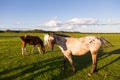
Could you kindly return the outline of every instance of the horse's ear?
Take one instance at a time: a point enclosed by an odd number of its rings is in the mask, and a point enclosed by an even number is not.
[[[50,36],[50,33],[47,34]]]
[[[53,33],[48,33],[49,36],[53,36],[55,34]]]
[[[51,33],[51,36],[55,35],[53,34],[55,33]]]

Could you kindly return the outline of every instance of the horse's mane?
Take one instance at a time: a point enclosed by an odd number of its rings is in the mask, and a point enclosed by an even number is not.
[[[62,45],[60,46],[64,49],[62,50],[67,50],[66,43],[66,39],[64,38],[69,37],[70,37],[70,36],[62,34],[53,34],[55,42],[57,45]]]
[[[53,34],[56,35],[64,37],[71,37],[71,36],[63,34],[55,34],[57,33]]]

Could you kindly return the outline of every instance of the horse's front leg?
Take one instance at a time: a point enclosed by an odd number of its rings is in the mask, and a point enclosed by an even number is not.
[[[40,54],[41,54],[41,50],[39,45],[38,47],[37,47]]]
[[[88,76],[90,76],[95,72],[97,71],[97,53],[93,52],[92,54],[91,52],[92,58],[92,68],[90,72],[89,74],[88,72]]]
[[[75,70],[74,63],[73,62],[71,53],[69,53],[65,54],[66,57],[70,63],[70,64],[72,68],[72,73],[75,74]]]
[[[40,53],[45,53],[45,49],[44,45],[39,44],[37,45],[39,53],[42,54]]]
[[[22,56],[23,54],[23,57],[26,52],[26,46],[23,46],[22,49]]]
[[[26,52],[26,42],[24,41],[22,41],[22,53],[23,57]]]
[[[65,70],[66,60],[67,60],[66,56],[64,56],[64,60],[62,70]]]

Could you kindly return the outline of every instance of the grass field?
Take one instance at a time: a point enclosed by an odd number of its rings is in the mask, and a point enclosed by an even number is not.
[[[31,50],[33,46],[27,45],[27,54],[24,58],[21,54],[21,42],[19,36],[24,35],[24,33],[0,33],[0,80],[120,80],[120,34],[82,34],[76,33],[71,35],[74,37],[80,37],[88,35],[102,36],[111,42],[114,46],[112,47],[103,48],[100,50],[100,54],[98,56],[98,72],[97,72],[90,77],[87,76],[87,75],[91,68],[91,55],[89,54],[84,55],[79,57],[73,56],[73,59],[75,64],[76,70],[76,74],[74,75],[71,74],[71,67],[69,63],[67,61],[67,69],[64,71],[61,70],[61,66],[63,65],[63,55],[58,47],[56,45],[54,51],[50,51],[47,47],[46,49],[46,53],[44,54],[39,54],[39,53],[36,47],[33,54],[31,54]],[[28,33],[26,34],[38,36],[42,39],[43,39],[43,34],[41,33]]]

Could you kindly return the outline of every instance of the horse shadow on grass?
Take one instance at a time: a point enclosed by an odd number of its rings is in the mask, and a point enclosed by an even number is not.
[[[33,73],[32,74],[28,76],[23,78],[23,79],[32,80],[37,77],[40,76],[40,75],[45,73],[46,72],[51,71],[57,68],[59,68],[59,66],[52,66],[55,64],[59,64],[61,62],[62,58],[62,56],[58,56],[60,57],[51,58],[43,61],[41,61],[27,65],[20,66],[9,70],[7,70],[0,72],[0,75],[5,75],[15,71],[17,71],[17,73],[9,76],[0,78],[0,80],[13,80],[23,76],[27,74]]]
[[[100,55],[97,56],[101,59],[98,60],[104,59],[108,57],[113,55],[114,54],[120,54],[120,49],[116,49],[116,50],[111,51],[107,53],[102,52]],[[98,71],[106,67],[111,64],[120,60],[120,56],[117,57],[117,58],[107,64],[105,64],[105,65],[98,69]]]
[[[98,55],[98,57],[102,57],[102,58],[99,59],[103,59],[106,58],[114,54],[120,54],[120,49],[116,49],[116,50],[111,51],[107,53],[104,53],[101,49],[101,54]],[[101,56],[105,56],[103,57]]]
[[[90,51],[88,54],[81,56],[73,56],[73,59],[76,70],[76,73],[82,70],[83,69],[88,68],[86,67],[90,66],[90,70],[88,72],[91,70],[92,66],[92,61]],[[98,55],[98,60],[104,59],[115,54],[120,54],[120,49],[118,49],[111,51],[107,53],[103,52],[103,50],[101,49]],[[62,71],[59,75],[54,77],[55,79],[54,80],[58,79],[56,80],[62,80],[67,78],[73,76],[71,73],[69,68],[71,68],[70,64],[69,66],[68,64],[67,67],[69,67],[66,71],[68,72],[63,71],[65,72]],[[120,56],[118,56],[118,57],[113,60],[112,60],[107,64],[106,64],[101,67],[97,69],[97,73],[98,72],[102,69],[108,66],[109,65],[110,65],[120,60]],[[88,75],[86,74],[85,74],[86,76]],[[99,65],[99,60],[98,63]],[[67,63],[69,64],[69,62]],[[117,75],[116,77],[118,77]]]
[[[5,75],[10,73],[14,71],[18,71],[16,72],[18,73],[10,75],[6,77],[2,77],[0,80],[12,80],[16,79],[20,77],[24,77],[22,79],[31,80],[32,80],[39,77],[39,76],[44,74],[46,73],[50,73],[50,76],[52,76],[45,79],[48,80],[60,80],[67,79],[69,77],[73,76],[73,74],[71,74],[71,67],[68,61],[67,60],[66,67],[67,67],[65,71],[63,71],[61,70],[63,63],[63,56],[59,56],[57,57],[56,57],[48,59],[41,61],[37,61],[39,62],[32,63],[28,65],[25,65],[14,68],[9,70],[5,70],[1,72],[0,71],[0,75]],[[89,52],[88,54],[81,56],[73,56],[74,66],[75,64],[76,70],[77,71],[76,74],[79,71],[88,67],[89,66],[93,67],[91,65],[92,61],[91,59],[91,55]],[[103,59],[107,57],[113,55],[111,54],[116,54],[120,53],[120,49],[119,49],[112,51],[107,54],[105,54],[101,49],[100,54],[98,57],[98,59],[101,58],[99,59]],[[109,65],[119,60],[120,60],[120,56],[117,56],[119,57],[105,65],[98,69],[99,70],[100,70]],[[58,70],[60,72],[56,74],[57,73],[54,73],[54,70]],[[26,75],[28,74],[30,74],[26,77],[23,76]],[[99,62],[98,63],[99,65]],[[87,74],[86,75],[87,77]],[[44,79],[44,76],[43,77]]]
[[[46,80],[62,80],[67,78],[71,76],[73,76],[73,74],[71,72],[71,67],[68,61],[66,63],[66,67],[67,67],[65,71],[62,71],[63,59],[65,57],[61,56],[57,56],[59,57],[56,57],[48,59],[41,61],[36,62],[28,65],[24,65],[17,67],[16,67],[12,69],[5,70],[1,72],[0,71],[0,75],[5,75],[9,74],[13,72],[17,72],[16,73],[9,75],[5,77],[1,77],[0,80],[12,80],[17,79],[21,77],[23,79],[28,80],[32,80],[39,77],[41,75],[42,75],[44,79],[44,74],[49,73],[50,73],[51,78],[50,76],[50,78],[46,78]],[[73,59],[76,67],[80,66],[78,67],[80,68],[76,68],[76,71],[80,70],[88,66],[90,64],[84,63],[85,62],[78,60],[81,58],[73,56]],[[88,55],[91,55],[89,54],[85,56],[83,56],[83,58],[87,58],[89,56],[89,58],[91,57]],[[56,70],[58,70],[57,76],[56,73],[53,72]],[[90,63],[89,59],[86,59],[87,60],[83,60],[88,62]],[[26,77],[24,77],[24,75],[29,75]],[[79,65],[82,64],[82,66]],[[79,63],[81,64],[78,64]]]

